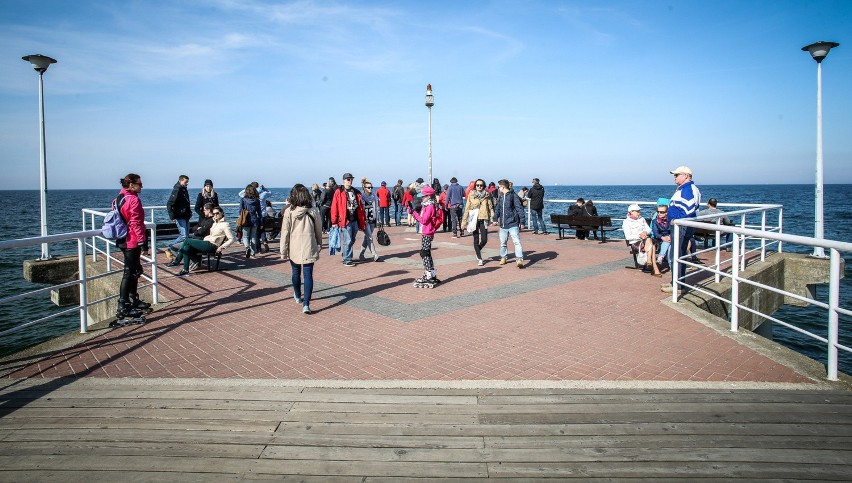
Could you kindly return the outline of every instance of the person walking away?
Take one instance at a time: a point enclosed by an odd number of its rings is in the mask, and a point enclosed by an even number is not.
[[[437,276],[431,252],[431,245],[436,231],[441,225],[443,221],[443,217],[437,202],[434,189],[430,186],[426,185],[421,189],[422,201],[422,206],[419,212],[409,208],[409,213],[422,226],[420,254],[423,262],[424,272],[423,276],[415,280],[414,287],[425,287],[432,288],[441,282]]]
[[[125,238],[116,240],[117,247],[122,251],[124,262],[124,268],[119,291],[119,298],[116,311],[116,325],[122,325],[144,322],[143,312],[150,309],[150,304],[142,301],[138,293],[138,280],[142,273],[141,256],[142,252],[148,253],[149,249],[146,234],[144,209],[138,195],[144,187],[141,178],[138,174],[130,173],[120,180],[122,188],[118,196],[113,202],[127,226],[127,234]]]
[[[302,305],[302,311],[306,314],[312,314],[310,304],[313,288],[313,268],[320,256],[322,236],[322,229],[319,210],[313,207],[311,197],[304,185],[296,183],[288,197],[289,207],[282,219],[280,250],[282,260],[289,260],[291,268],[291,280],[293,287],[293,297],[296,302]]]
[[[481,251],[486,245],[488,238],[488,224],[493,217],[494,209],[493,199],[485,189],[486,185],[484,179],[478,179],[474,181],[473,189],[468,194],[462,219],[466,230],[473,235],[473,244],[479,267],[484,265],[484,260]]]
[[[395,226],[400,226],[401,222],[402,210],[404,206],[402,203],[404,194],[403,182],[400,178],[396,184],[393,188],[392,193],[392,198],[394,209]]]
[[[332,225],[331,220],[331,211],[332,201],[337,188],[336,182],[334,178],[330,177],[327,183],[327,186],[323,193],[320,203],[320,211],[322,215],[322,225],[323,233],[327,233]]]
[[[463,205],[465,196],[463,187],[459,185],[456,177],[451,177],[450,184],[446,190],[446,198],[445,203],[449,212],[453,239],[457,237],[463,228],[462,224],[464,219],[461,218]]]
[[[365,222],[364,237],[359,255],[360,260],[365,260],[365,251],[369,248],[374,261],[378,261],[379,257],[373,239],[373,232],[377,223],[377,206],[379,202],[378,198],[373,192],[373,185],[365,177],[361,180],[364,191],[361,198],[361,202],[365,215]]]
[[[234,240],[234,236],[230,228],[230,223],[224,220],[224,213],[221,207],[215,205],[211,211],[213,222],[207,235],[202,239],[193,238],[185,240],[181,247],[180,253],[183,259],[183,268],[177,275],[181,277],[189,276],[190,272],[194,270],[193,264],[197,267],[202,254],[221,254],[226,248],[232,244]]]
[[[507,239],[511,236],[515,252],[516,261],[518,268],[524,268],[523,253],[519,235],[520,230],[523,225],[524,215],[525,215],[521,201],[517,195],[511,188],[509,181],[503,179],[498,181],[499,191],[499,196],[495,205],[493,220],[494,224],[500,227],[499,235],[501,246],[501,254],[500,265],[506,265],[507,249]]]
[[[531,223],[533,231],[533,234],[547,234],[547,230],[546,225],[543,219],[544,197],[545,191],[538,178],[532,178],[532,185],[527,195],[528,200],[531,213]]]
[[[402,198],[402,205],[408,208],[413,199],[417,196],[417,192],[416,183],[411,183],[405,191]],[[408,226],[414,226],[414,218],[408,212],[406,224]]]
[[[391,192],[387,187],[386,181],[382,181],[380,187],[375,193],[378,199],[379,214],[378,215],[378,223],[384,226],[390,226],[390,208],[392,201],[392,196]]]
[[[668,213],[669,222],[672,223],[679,219],[694,219],[697,215],[701,197],[700,191],[693,181],[692,170],[686,166],[681,166],[669,172],[674,176],[674,182],[677,187],[671,198]],[[694,234],[694,229],[687,227],[680,228],[679,253],[682,256],[688,252],[690,243]],[[672,283],[661,285],[662,292],[672,292],[675,283],[684,277],[686,268],[684,264],[678,264],[678,274],[672,273]]]
[[[351,173],[344,173],[343,178],[343,186],[337,188],[334,194],[331,207],[331,223],[339,227],[343,238],[343,247],[342,254],[344,266],[353,266],[356,264],[352,261],[353,253],[353,248],[359,229],[364,231],[366,226],[365,213],[361,201],[361,192],[351,185],[354,178]]]
[[[262,210],[258,190],[250,183],[242,192],[244,196],[241,199],[241,210],[246,209],[248,213],[247,225],[242,226],[242,239],[245,250],[245,255],[246,259],[257,256],[260,246],[260,236],[259,231],[261,230]]]
[[[178,237],[172,242],[172,246],[166,248],[176,250],[189,234],[189,221],[192,215],[192,208],[187,187],[189,181],[189,177],[185,175],[180,175],[178,181],[174,186],[166,205],[169,217],[176,225],[178,230]]]
[[[215,192],[212,180],[206,179],[201,192],[197,196],[194,208],[195,213],[198,215],[199,222],[209,217],[204,210],[206,204],[210,204],[213,206],[219,206],[218,194]]]

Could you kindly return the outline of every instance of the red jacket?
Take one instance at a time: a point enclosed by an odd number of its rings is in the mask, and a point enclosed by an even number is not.
[[[120,194],[124,196],[123,204],[120,209],[121,214],[126,222],[128,227],[128,234],[126,238],[126,247],[129,249],[144,246],[146,241],[145,214],[142,204],[137,194],[126,189],[122,189]]]
[[[348,195],[343,186],[339,186],[335,191],[332,201],[331,210],[331,223],[345,229],[347,223],[347,211]],[[364,231],[366,224],[366,219],[364,209],[361,200],[361,193],[356,188],[352,187],[356,197],[356,213],[359,229]]]
[[[386,208],[390,206],[391,196],[391,191],[385,186],[381,186],[376,192],[379,202],[378,200],[379,207],[384,207]]]

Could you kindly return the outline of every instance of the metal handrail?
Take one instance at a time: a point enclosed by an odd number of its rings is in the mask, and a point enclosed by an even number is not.
[[[730,278],[732,283],[730,299],[725,299],[698,286],[691,285],[676,275],[673,279],[672,302],[678,302],[678,288],[689,288],[729,304],[731,308],[730,313],[730,331],[737,332],[739,328],[739,309],[754,313],[787,327],[813,339],[827,344],[827,379],[838,380],[838,351],[842,350],[852,353],[852,349],[839,343],[839,315],[852,316],[852,311],[839,307],[839,300],[841,252],[852,253],[852,243],[808,237],[740,227],[716,224],[717,240],[720,233],[731,233],[733,237],[732,246],[731,271],[723,270],[718,255],[720,246],[717,242],[717,263],[708,268],[691,262],[687,259],[691,254],[680,254],[681,227],[687,227],[708,229],[708,223],[686,219],[678,219],[673,222],[674,230],[672,247],[673,253],[672,274],[678,274],[680,263],[704,271],[715,273],[717,283],[720,276]],[[830,251],[829,262],[829,299],[828,304],[802,297],[783,290],[768,286],[739,276],[739,272],[744,269],[747,256],[745,248],[747,239],[761,239],[761,246],[765,247],[767,239],[779,244],[788,243],[813,247],[821,247]],[[741,282],[800,300],[805,300],[828,311],[827,338],[823,337],[740,304],[739,299],[739,286]],[[761,261],[766,254],[762,252]]]

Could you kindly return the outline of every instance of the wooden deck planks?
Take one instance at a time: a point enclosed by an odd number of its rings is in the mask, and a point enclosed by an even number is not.
[[[296,477],[318,481],[332,477],[339,481],[387,481],[403,478],[450,478],[460,480],[571,478],[717,478],[848,479],[852,473],[852,394],[843,391],[618,389],[614,390],[477,390],[286,388],[222,383],[136,385],[124,380],[115,384],[66,381],[59,383],[8,385],[0,394],[0,481],[34,481],[59,478],[65,481],[218,481]]]

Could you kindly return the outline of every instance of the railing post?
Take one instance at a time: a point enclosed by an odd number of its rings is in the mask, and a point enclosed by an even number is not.
[[[678,274],[680,251],[680,239],[681,233],[680,226],[675,223],[674,226],[674,230],[672,242],[673,242],[672,248],[673,254],[671,272],[672,270],[672,302],[677,303],[677,294],[679,283]]]
[[[739,265],[738,260],[740,248],[739,241],[740,234],[734,233],[733,240],[732,276],[731,279],[732,284],[731,291],[731,313],[730,317],[731,323],[731,332],[738,332],[739,290]]]
[[[741,236],[741,245],[739,253],[739,257],[735,256],[733,259],[737,261],[740,266],[740,271],[745,270],[746,239],[746,236]],[[746,214],[741,214],[741,228],[746,229]]]
[[[827,375],[828,379],[834,381],[838,380],[838,333],[839,329],[838,318],[840,276],[840,255],[838,249],[830,248],[830,270],[829,289],[828,312],[828,328]]]
[[[157,252],[156,235],[156,224],[152,222],[152,227],[150,230],[151,234],[150,247],[151,253],[150,257],[152,261],[151,267],[152,289],[152,305],[157,303],[159,299],[158,294],[158,269],[156,261]]]
[[[766,244],[766,239],[761,236],[761,257],[760,259],[762,262],[765,261]],[[761,222],[761,230],[765,232],[766,230],[766,211],[764,208],[761,212],[762,217]]]
[[[720,269],[721,253],[721,233],[718,229],[721,225],[721,217],[716,222],[717,228],[715,235],[715,267],[718,272]],[[721,277],[719,273],[716,273],[714,277],[715,283],[720,283]]]
[[[79,282],[79,292],[80,324],[80,333],[83,334],[87,333],[88,329],[88,316],[87,309],[88,305],[87,300],[87,278],[86,267],[85,238],[78,238],[78,267],[79,273],[78,278]]]
[[[783,233],[783,208],[779,208],[778,211],[778,233],[781,234]],[[782,246],[783,242],[779,240],[777,246],[777,251],[778,253],[782,253]]]

